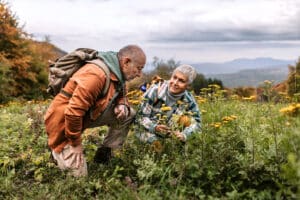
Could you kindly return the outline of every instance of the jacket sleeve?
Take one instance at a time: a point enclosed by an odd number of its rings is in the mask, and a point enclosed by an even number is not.
[[[75,82],[76,86],[70,99],[65,111],[65,135],[69,140],[72,146],[75,146],[81,143],[81,134],[83,130],[83,117],[90,108],[96,102],[97,98],[104,86],[106,77],[104,73],[100,70],[95,69],[91,68],[91,70],[86,70],[81,73],[77,74],[75,73],[71,80]]]

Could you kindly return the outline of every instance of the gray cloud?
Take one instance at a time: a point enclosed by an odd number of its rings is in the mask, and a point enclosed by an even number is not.
[[[184,24],[180,24],[174,25],[175,28],[171,28],[168,30],[156,31],[152,31],[148,38],[149,41],[153,41],[160,42],[158,41],[177,42],[194,42],[201,41],[199,42],[208,41],[267,41],[294,40],[300,40],[300,23],[295,23],[300,17],[300,12],[296,15],[299,16],[289,20],[286,24],[271,25],[267,24],[257,24],[251,27],[246,24],[242,27],[235,27],[231,24],[228,24],[227,27],[223,26],[224,22],[220,23],[219,28],[215,28],[219,26],[215,23],[214,27],[207,28],[203,25],[194,23]],[[202,26],[205,28],[197,28]]]
[[[175,34],[156,34],[147,39],[150,41],[159,42],[167,41],[165,42],[195,42],[200,41],[198,42],[213,41],[267,41],[296,40],[300,40],[300,36],[299,33],[284,32],[282,33],[272,33],[272,34],[258,30],[229,30],[223,29],[225,30],[212,31],[190,30],[187,32],[186,30],[182,30],[182,32],[178,32]]]
[[[213,0],[209,1],[203,0],[155,0],[151,1],[139,0],[47,0],[40,1],[32,0],[11,0],[13,10],[20,17],[22,25],[26,21],[26,31],[33,34],[37,38],[43,39],[45,35],[49,35],[51,41],[59,47],[67,51],[80,47],[88,47],[100,49],[114,50],[126,44],[135,43],[144,46],[150,58],[154,56],[160,56],[167,59],[173,57],[179,60],[186,60],[211,59],[226,60],[242,56],[271,56],[293,58],[299,55],[300,39],[300,0],[254,0],[250,1],[230,0]],[[55,9],[55,15],[52,14]]]

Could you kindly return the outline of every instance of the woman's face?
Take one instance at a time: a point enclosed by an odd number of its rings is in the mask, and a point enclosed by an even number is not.
[[[178,72],[174,72],[169,82],[169,91],[173,94],[178,94],[184,92],[187,88],[189,84],[188,83],[188,77],[183,74],[184,73]]]

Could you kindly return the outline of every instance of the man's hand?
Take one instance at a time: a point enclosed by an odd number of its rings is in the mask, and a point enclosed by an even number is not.
[[[185,141],[185,139],[184,134],[179,131],[175,131],[174,133],[173,131],[173,135],[181,141]]]
[[[70,144],[70,150],[67,154],[63,156],[64,160],[69,163],[69,166],[74,166],[72,167],[78,168],[83,165],[83,149],[81,144],[76,146],[71,146]]]
[[[156,124],[155,131],[159,133],[160,134],[168,136],[166,135],[169,135],[171,133],[171,129],[167,126],[166,125],[162,125],[158,124],[157,126]]]
[[[115,105],[114,112],[115,114],[117,119],[120,120],[125,120],[128,116],[129,112],[127,106],[125,105],[117,105],[116,107]]]

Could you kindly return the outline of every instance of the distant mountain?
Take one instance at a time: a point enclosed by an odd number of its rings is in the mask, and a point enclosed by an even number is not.
[[[242,70],[255,69],[263,69],[271,67],[277,67],[279,66],[286,67],[290,64],[294,64],[296,62],[292,60],[282,60],[264,57],[260,58],[251,59],[245,58],[241,58],[226,62],[222,63],[196,63],[192,64],[196,69],[199,73],[201,73],[205,75],[220,74],[225,74],[234,73],[238,72]]]
[[[217,78],[223,82],[224,86],[228,87],[249,86],[257,86],[265,80],[272,80],[276,83],[286,79],[288,74],[288,65],[294,64],[296,62],[292,60],[283,60],[271,58],[263,57],[253,59],[243,58],[236,59],[228,62],[220,63],[200,63],[192,64],[196,69],[200,73],[204,74],[208,78]]]
[[[288,73],[288,67],[276,66],[272,67],[271,67],[259,69],[254,69],[242,70],[236,73],[226,74],[215,74],[207,75],[207,77],[214,78],[216,78],[222,81],[224,86],[230,88],[242,86],[251,86],[256,87],[260,85],[266,80],[274,81],[274,84],[281,82],[287,79]]]

